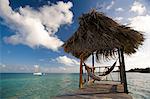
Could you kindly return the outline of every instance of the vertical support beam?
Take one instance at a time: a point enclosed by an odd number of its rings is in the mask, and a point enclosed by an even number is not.
[[[121,55],[121,51],[118,47],[118,51],[119,63],[120,64],[119,67],[120,75],[120,79],[121,83],[123,83],[123,79],[122,68],[122,60]]]
[[[94,53],[92,53],[92,71],[94,74]]]
[[[122,73],[124,85],[124,92],[127,93],[128,93],[127,82],[126,75],[125,66],[124,55],[123,51],[124,53],[124,49],[121,49],[121,54],[122,64],[121,68],[122,66]]]
[[[83,81],[82,77],[83,71],[83,65],[82,67],[83,60],[84,59],[80,58],[80,71],[79,84],[79,88],[83,88]]]

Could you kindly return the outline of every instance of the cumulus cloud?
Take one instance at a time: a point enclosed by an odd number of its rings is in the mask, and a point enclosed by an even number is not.
[[[34,65],[35,68],[39,68],[39,65]]]
[[[56,67],[45,67],[41,68],[42,72],[47,73],[78,73],[79,71],[79,66],[60,66]]]
[[[79,71],[79,65],[77,66],[61,66],[63,65],[59,66],[54,66],[50,65],[49,67],[49,65],[45,66],[41,65],[40,68],[40,72],[45,73],[78,73]],[[34,65],[8,65],[8,64],[4,66],[3,64],[3,67],[0,63],[0,73],[14,73],[12,72],[17,73],[31,73],[35,72],[35,68]]]
[[[139,31],[144,32],[144,38],[146,39],[144,43],[144,49],[145,49],[144,53],[147,53],[144,55],[147,55],[148,53],[150,59],[150,54],[149,49],[150,51],[150,44],[149,46],[150,40],[150,27],[149,29],[150,25],[150,15],[146,14],[148,15],[142,16],[138,16],[131,18],[129,18],[130,23],[130,27],[131,27]]]
[[[115,11],[120,12],[124,11],[124,9],[122,8],[116,8]]]
[[[64,67],[60,67],[58,68],[65,71],[67,69]]]
[[[0,68],[5,68],[7,66],[4,64],[0,63]]]
[[[79,62],[74,59],[72,59],[66,56],[60,56],[56,58],[56,61],[59,63],[63,64],[67,66],[74,66],[79,65]]]
[[[119,21],[117,22],[121,22],[122,19],[123,21],[123,17],[117,17],[113,20]]]
[[[16,44],[22,44],[27,45],[32,48],[41,46],[46,48],[51,49],[54,51],[57,51],[58,49],[63,43],[55,34],[58,30],[61,25],[67,24],[71,24],[72,22],[73,14],[70,10],[70,9],[73,5],[71,2],[65,3],[61,1],[60,1],[55,4],[50,5],[52,6],[46,5],[45,5],[36,10],[29,6],[24,7],[24,8],[21,7],[17,10],[19,11],[13,11],[11,7],[9,5],[9,1],[7,0],[0,0],[0,17],[2,17],[9,26],[9,27],[15,31],[15,34],[8,37],[5,37],[4,39],[7,43]]]
[[[148,33],[150,33],[150,27],[149,29],[150,25],[150,15],[146,14],[148,15],[142,16],[138,16],[131,18],[129,18],[130,24],[130,26],[136,29],[137,30],[142,31]]]
[[[8,72],[13,73],[14,72],[15,73],[20,72],[18,73],[22,72],[24,73],[27,72],[33,72],[34,70],[35,69],[31,67],[33,66],[21,65],[22,66],[18,65],[14,65],[10,64],[12,65],[8,64],[5,64],[4,66],[3,64],[2,68],[0,64],[0,72],[3,73],[10,73]]]
[[[127,57],[128,64],[127,62],[127,64],[131,66],[131,65],[137,67],[135,66],[145,67],[149,66],[150,62],[149,63],[150,55],[150,51],[149,53],[150,47],[150,27],[149,29],[150,25],[150,15],[146,14],[148,15],[143,16],[145,15],[141,16],[136,16],[132,18],[129,18],[130,23],[130,27],[134,28],[136,30],[143,32],[145,40],[143,44],[143,45],[136,54],[132,55],[134,57]]]
[[[112,2],[105,8],[108,10],[112,8],[115,3],[114,1],[110,1]]]
[[[130,10],[130,11],[138,13],[140,15],[144,14],[146,11],[146,7],[142,4],[139,2],[135,1],[132,6]]]

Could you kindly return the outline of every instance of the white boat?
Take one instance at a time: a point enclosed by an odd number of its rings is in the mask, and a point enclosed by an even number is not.
[[[38,76],[42,76],[43,75],[40,71],[40,69],[39,65],[34,65],[35,70],[33,74],[33,75]]]
[[[40,72],[36,72],[38,73],[33,73],[33,75],[41,76],[43,74]]]

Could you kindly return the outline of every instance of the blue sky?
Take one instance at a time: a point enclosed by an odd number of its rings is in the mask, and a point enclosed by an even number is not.
[[[0,63],[0,68],[1,72],[33,72],[34,68],[34,65],[40,65],[41,71],[46,72],[78,72],[79,66],[79,60],[69,54],[65,53],[60,46],[75,32],[78,27],[78,17],[82,14],[87,12],[93,8],[99,11],[104,13],[108,16],[112,18],[121,24],[127,25],[137,30],[142,31],[146,39],[143,46],[141,46],[137,53],[131,56],[126,56],[126,68],[128,69],[136,67],[146,67],[150,66],[150,63],[148,59],[150,59],[150,28],[149,30],[150,24],[150,7],[148,6],[150,3],[148,0],[136,0],[138,1],[132,0],[106,0],[108,1],[100,0],[90,0],[86,2],[82,0],[74,0],[70,1],[66,0],[63,1],[49,0],[0,0],[0,27],[1,41],[0,50],[1,50],[0,54],[1,58]],[[106,64],[111,64],[111,62],[107,62]],[[88,63],[91,62],[89,58]]]

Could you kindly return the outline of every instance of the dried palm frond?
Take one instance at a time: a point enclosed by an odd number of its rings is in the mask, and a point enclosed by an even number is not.
[[[124,53],[128,55],[135,53],[139,46],[140,44],[141,46],[144,40],[143,34],[137,31],[123,25],[121,25],[114,21],[110,18],[106,16],[102,13],[93,10],[86,14],[83,14],[79,19],[79,27],[72,37],[65,42],[63,46],[64,47],[64,51],[68,53],[72,53],[72,55],[78,58],[82,58],[81,57],[85,60],[86,59],[94,52],[96,52],[97,59],[100,60],[101,57],[107,58],[115,56],[116,47],[117,48],[124,48]]]

